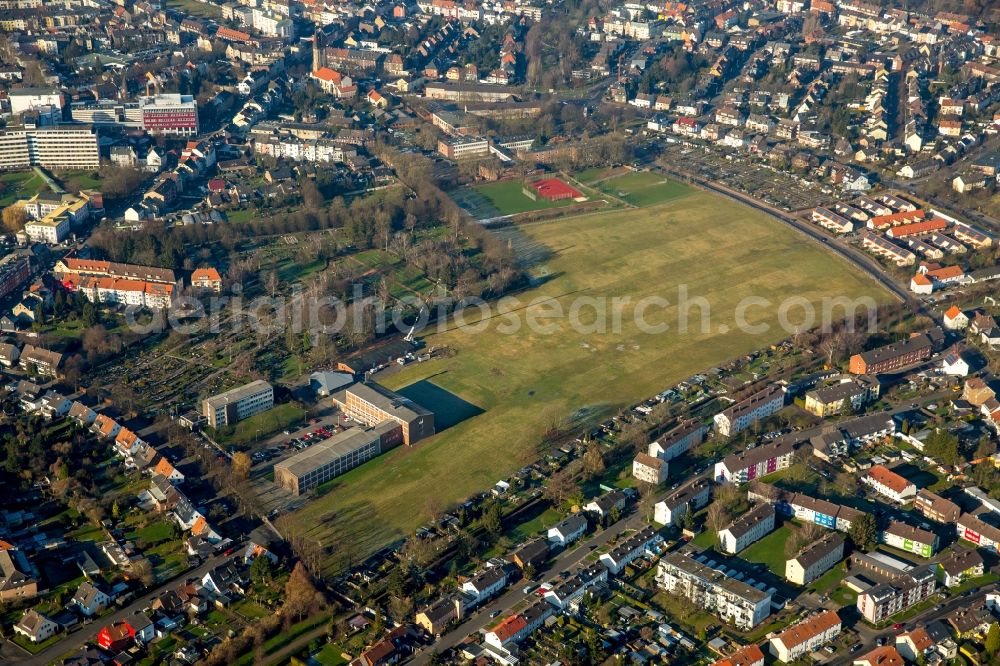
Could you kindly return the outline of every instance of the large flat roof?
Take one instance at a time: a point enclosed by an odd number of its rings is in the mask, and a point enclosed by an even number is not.
[[[383,432],[400,427],[396,422],[387,421],[370,428],[350,428],[334,435],[275,465],[275,470],[284,469],[294,476],[298,478],[339,458],[363,447],[379,439]]]
[[[433,415],[430,411],[418,405],[411,400],[386,388],[374,383],[358,383],[348,387],[346,391],[371,404],[394,417],[408,422],[417,417]]]
[[[269,383],[263,380],[257,380],[250,383],[210,397],[205,400],[214,407],[220,404],[225,404],[237,401],[272,387]]]

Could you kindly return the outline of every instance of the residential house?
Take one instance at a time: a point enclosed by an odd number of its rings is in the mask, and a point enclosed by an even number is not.
[[[894,646],[887,645],[879,647],[856,658],[852,662],[853,666],[904,666],[904,661]]]
[[[59,625],[48,617],[30,608],[13,627],[15,633],[24,636],[33,643],[39,643],[44,641],[56,634],[59,630]]]
[[[31,569],[27,560],[23,553],[8,542],[0,540],[0,602],[8,602],[21,601],[34,598],[38,595],[38,583],[30,574]]]
[[[667,592],[683,596],[704,609],[714,613],[722,620],[745,631],[757,626],[769,616],[771,611],[771,595],[704,563],[709,560],[705,554],[675,551],[666,554],[659,561],[656,577],[657,585]]]
[[[770,653],[783,663],[794,661],[817,650],[818,648],[834,639],[840,634],[842,625],[839,615],[833,610],[825,610],[814,615],[785,629],[776,635],[770,638]]]
[[[84,581],[79,587],[73,597],[71,603],[76,606],[80,613],[88,617],[96,615],[110,604],[112,600],[109,595],[89,581]]]
[[[970,578],[978,578],[984,574],[984,560],[976,549],[955,546],[938,563],[938,573],[941,580],[946,587],[957,587]]]
[[[756,644],[751,644],[742,647],[728,656],[712,663],[711,666],[763,666],[764,662],[764,654],[760,647]]]
[[[835,532],[831,532],[816,541],[807,544],[793,557],[786,561],[785,576],[789,582],[802,586],[807,585],[817,579],[843,559],[845,542],[842,536]]]
[[[789,439],[768,444],[764,444],[745,452],[733,454],[716,463],[714,472],[715,478],[718,482],[744,483],[789,467],[794,453],[794,445]]]
[[[707,505],[710,497],[711,482],[703,477],[698,477],[674,491],[664,499],[654,505],[654,521],[663,525],[678,525],[689,511],[696,511]]]
[[[911,631],[898,635],[895,640],[895,647],[900,656],[901,656],[909,662],[916,662],[925,661],[928,656],[934,652],[934,643],[931,638],[926,629],[922,627],[917,627]]]
[[[506,570],[501,565],[484,569],[462,584],[461,590],[475,600],[475,605],[479,605],[497,594],[507,586],[509,577]]]
[[[943,314],[943,327],[949,330],[962,330],[968,327],[969,323],[969,319],[957,305],[953,305]]]
[[[585,534],[588,527],[588,521],[585,515],[578,513],[569,516],[550,528],[547,533],[547,540],[554,546],[567,547]]]
[[[462,600],[454,595],[450,595],[441,599],[417,613],[415,619],[415,623],[422,628],[431,636],[440,636],[452,622],[463,618],[464,606]]]
[[[606,493],[592,500],[583,507],[585,511],[592,514],[599,520],[603,522],[610,517],[613,512],[621,513],[625,509],[627,498],[626,494],[621,490],[615,490]]]
[[[914,527],[899,521],[892,521],[887,528],[879,534],[880,541],[892,547],[924,557],[930,557],[936,552],[938,545],[938,537],[934,533]]]
[[[948,524],[953,523],[959,518],[961,512],[958,505],[926,489],[920,489],[914,499],[914,508],[923,516],[936,522]]]
[[[191,277],[191,283],[193,287],[210,291],[221,293],[222,289],[222,279],[219,273],[215,268],[209,267],[205,268],[199,268],[194,270]]]
[[[628,537],[613,548],[609,552],[601,554],[599,561],[606,566],[612,575],[617,575],[630,563],[648,551],[653,546],[664,540],[652,526],[646,526]]]
[[[530,567],[536,569],[542,565],[549,558],[549,547],[548,542],[544,539],[534,539],[521,546],[512,555],[512,561],[519,567],[524,570]]]
[[[880,494],[898,503],[904,502],[916,496],[916,486],[909,480],[881,465],[873,465],[860,480]]]
[[[774,508],[770,503],[762,502],[740,516],[729,525],[718,532],[719,543],[723,552],[734,554],[743,550],[753,543],[759,540],[774,530],[775,524],[775,513]]]
[[[783,387],[776,385],[772,385],[732,405],[714,416],[715,429],[723,436],[728,437],[736,434],[747,428],[753,423],[764,419],[778,412],[784,407],[785,395]]]
[[[886,583],[880,583],[859,594],[857,601],[857,607],[864,619],[873,624],[881,622],[928,598],[934,593],[936,582],[933,565],[922,565],[913,568]]]
[[[639,452],[633,460],[632,474],[638,481],[654,485],[661,485],[668,477],[668,463],[660,458],[655,457],[643,452]]]

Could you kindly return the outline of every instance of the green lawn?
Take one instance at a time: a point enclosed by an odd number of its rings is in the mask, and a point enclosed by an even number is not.
[[[596,186],[602,191],[622,199],[635,206],[644,207],[662,203],[694,193],[694,189],[679,182],[667,179],[657,174],[646,171],[638,171],[602,181]]]
[[[47,189],[45,182],[35,171],[24,171],[22,172],[11,172],[0,175],[0,208],[6,207],[21,199],[28,199],[43,190]]]
[[[524,194],[522,181],[516,180],[503,181],[475,187],[474,190],[488,199],[493,206],[503,215],[508,215],[526,212],[568,206],[575,202],[571,199],[562,200],[553,202],[540,198],[533,200]]]
[[[267,411],[256,414],[231,426],[220,428],[215,431],[215,438],[220,444],[241,445],[265,438],[303,420],[305,413],[303,409],[292,403],[287,403],[276,406]]]
[[[196,17],[203,18],[212,18],[216,19],[221,18],[222,14],[221,7],[210,2],[200,2],[197,0],[167,0],[164,4],[165,7],[176,9]]]
[[[427,347],[448,347],[455,353],[402,368],[384,381],[395,390],[426,379],[484,411],[412,447],[401,447],[332,481],[331,490],[291,516],[302,534],[334,548],[328,572],[350,556],[358,557],[406,535],[433,513],[451,506],[537,458],[543,434],[554,422],[577,430],[696,373],[787,337],[777,324],[777,303],[793,295],[813,304],[832,296],[867,296],[886,302],[889,296],[848,264],[776,221],[714,195],[697,192],[674,202],[644,209],[596,213],[518,227],[515,233],[528,248],[548,248],[551,253],[530,271],[546,281],[503,304],[505,315],[480,320],[478,314],[467,314],[465,329],[450,320],[442,330],[428,331],[422,338]],[[645,311],[646,324],[668,323],[670,330],[657,333],[645,331],[637,324],[635,303],[657,295],[675,304],[685,284],[689,300],[703,297],[708,303],[708,326],[702,326],[704,309],[685,307],[691,322],[687,332],[678,332],[682,315],[677,305]],[[773,306],[745,310],[745,323],[767,326],[766,332],[742,330],[736,324],[737,305],[752,295],[769,299]],[[605,330],[594,324],[595,307],[606,305]],[[631,298],[616,318],[610,298]],[[571,326],[567,314],[580,305],[579,326]],[[557,307],[565,316],[544,318]],[[594,308],[576,297],[591,297]]]
[[[787,523],[740,553],[740,557],[748,561],[765,564],[776,576],[784,578],[786,557],[784,550],[785,544],[792,535],[792,528]]]
[[[338,666],[349,662],[341,656],[344,651],[340,646],[334,643],[328,643],[316,654],[311,658],[321,666]]]
[[[142,540],[149,545],[154,545],[169,540],[173,535],[173,530],[170,524],[163,522],[159,522],[137,530],[134,533],[133,538]]]
[[[839,585],[841,580],[847,576],[845,563],[839,563],[807,587],[820,594],[828,592],[835,587]]]
[[[56,180],[60,181],[66,189],[78,189],[83,190],[100,189],[102,179],[96,171],[88,170],[78,170],[74,171],[61,171],[56,173]]]

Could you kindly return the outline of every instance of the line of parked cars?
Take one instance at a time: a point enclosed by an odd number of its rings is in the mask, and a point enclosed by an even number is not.
[[[329,438],[334,434],[334,430],[326,426],[322,426],[300,437],[289,440],[288,444],[292,447],[298,450],[302,450],[315,443]]]

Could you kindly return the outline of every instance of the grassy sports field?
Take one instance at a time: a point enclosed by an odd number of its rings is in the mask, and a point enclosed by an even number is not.
[[[658,174],[646,171],[640,171],[602,180],[597,185],[598,189],[604,192],[620,198],[633,205],[643,207],[663,203],[695,192],[692,188],[676,181],[666,179]]]
[[[464,189],[457,193],[457,199],[460,205],[467,210],[477,219],[481,219],[568,206],[574,204],[573,200],[569,199],[551,202],[540,197],[534,201],[523,193],[523,184],[519,179],[486,184]]]
[[[705,297],[711,308],[709,330],[679,334],[675,328],[656,336],[641,332],[625,307],[620,332],[578,332],[564,319],[551,318],[551,333],[526,330],[507,335],[497,330],[509,317],[488,320],[482,333],[453,329],[426,335],[427,346],[446,345],[456,352],[454,356],[412,365],[385,379],[392,389],[427,380],[484,411],[409,449],[399,448],[335,480],[331,490],[290,517],[300,531],[332,547],[329,571],[334,571],[349,550],[356,558],[408,533],[435,512],[487,487],[535,458],[543,432],[553,423],[596,419],[653,394],[694,373],[788,336],[777,327],[777,302],[793,295],[815,302],[826,296],[870,296],[882,302],[890,296],[847,264],[771,218],[710,194],[694,191],[681,199],[648,208],[603,212],[508,229],[515,244],[533,248],[541,263],[530,268],[540,284],[516,297],[524,308],[513,311],[521,322],[557,305],[567,313],[576,297],[640,299],[658,295],[676,304],[679,285],[688,285],[690,297]],[[775,307],[749,310],[747,321],[772,325],[763,335],[741,332],[733,325],[736,303],[751,294],[771,300]],[[645,317],[649,323],[677,322],[677,308],[652,308]],[[692,319],[701,322],[696,308]]]

